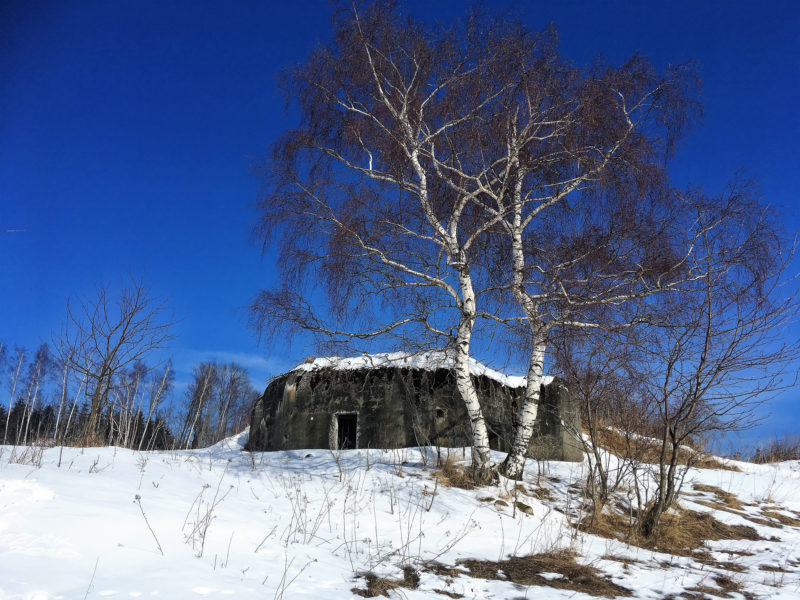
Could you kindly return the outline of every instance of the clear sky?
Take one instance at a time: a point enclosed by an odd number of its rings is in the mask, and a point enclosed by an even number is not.
[[[188,380],[190,367],[203,357],[240,361],[258,383],[302,360],[308,352],[302,345],[258,347],[242,308],[254,293],[272,282],[274,259],[249,240],[260,183],[249,169],[293,120],[275,86],[278,70],[301,60],[329,34],[329,2],[314,0],[300,2],[104,1],[42,2],[31,0],[5,0],[0,3],[0,229],[25,229],[22,233],[0,234],[0,341],[31,347],[48,340],[64,319],[66,298],[90,295],[98,282],[117,286],[127,273],[143,278],[168,303],[178,322],[173,352],[179,382]],[[638,51],[659,66],[697,60],[703,80],[705,119],[681,146],[672,170],[676,182],[719,190],[738,169],[760,181],[766,201],[783,209],[791,232],[800,224],[797,195],[800,170],[800,2],[553,1],[485,3],[489,6],[516,7],[533,29],[554,22],[559,27],[562,53],[583,65],[600,53],[615,63]],[[757,433],[766,435],[800,432],[799,393],[786,393],[772,406],[774,415]],[[447,22],[463,13],[464,2],[413,1],[406,4],[419,17]]]

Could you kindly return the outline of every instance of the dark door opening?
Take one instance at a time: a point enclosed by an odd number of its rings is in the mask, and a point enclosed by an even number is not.
[[[357,438],[357,413],[348,413],[346,414],[340,414],[336,415],[337,421],[337,449],[355,449]]]

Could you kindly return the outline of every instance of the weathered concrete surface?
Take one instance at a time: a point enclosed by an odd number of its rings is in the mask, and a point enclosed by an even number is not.
[[[309,371],[296,370],[278,377],[269,384],[263,396],[255,402],[251,416],[251,426],[247,449],[251,451],[349,447],[392,448],[433,445],[449,447],[470,446],[471,436],[466,410],[457,390],[454,373],[447,369],[426,370],[420,369],[381,367],[370,369],[345,370],[326,368]],[[544,387],[530,455],[535,458],[553,460],[583,460],[575,432],[580,431],[577,406],[563,386],[555,383]],[[524,389],[508,387],[488,377],[476,376],[474,380],[483,407],[492,449],[506,451],[511,447],[516,409]],[[354,439],[348,436],[354,418],[357,422]]]

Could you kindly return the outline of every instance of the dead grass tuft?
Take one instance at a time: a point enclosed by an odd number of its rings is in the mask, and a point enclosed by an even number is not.
[[[469,490],[475,489],[477,486],[469,469],[460,464],[454,454],[449,454],[438,466],[432,473],[432,477],[438,480],[439,484],[444,487],[452,487]]]
[[[693,489],[700,492],[712,493],[715,498],[715,503],[727,508],[739,511],[744,510],[744,507],[738,497],[734,494],[712,485],[693,483]]]
[[[463,598],[464,595],[456,592],[444,590],[442,589],[434,588],[432,591],[438,594],[450,597],[456,599]]]
[[[794,527],[800,527],[800,519],[787,515],[782,512],[773,509],[761,508],[761,514],[769,519],[773,519],[784,525]]]
[[[525,487],[524,485],[518,484],[516,487],[517,491],[527,496],[534,497],[541,501],[555,501],[555,497],[551,489],[540,485],[530,488]]]
[[[628,436],[614,429],[605,428],[598,430],[598,442],[600,446],[618,456],[635,456],[641,461],[652,464],[657,464],[660,459],[661,445],[659,440],[642,435]],[[679,464],[684,465],[688,464],[696,468],[705,469],[740,471],[738,467],[726,463],[713,456],[704,453],[700,451],[682,447],[679,453]]]
[[[574,552],[570,550],[559,550],[546,553],[521,557],[513,557],[500,562],[471,560],[459,561],[468,568],[471,577],[499,580],[509,580],[517,584],[528,586],[534,585],[581,592],[591,595],[611,598],[619,596],[632,596],[631,591],[614,583],[611,579],[596,568],[576,562]],[[557,573],[563,577],[552,579],[542,577],[540,573]]]
[[[709,513],[702,513],[677,507],[662,516],[658,529],[650,539],[640,535],[628,516],[615,512],[606,512],[578,526],[580,530],[611,539],[622,539],[633,545],[647,549],[656,550],[676,555],[697,557],[697,552],[701,550],[706,541],[729,539],[763,540],[754,528],[742,525],[728,525],[716,519]],[[715,560],[708,564],[718,564]]]
[[[764,564],[759,566],[759,569],[763,571],[770,572],[787,573],[792,572],[781,566],[775,565],[768,565]]]
[[[701,454],[695,458],[692,466],[700,469],[723,470],[738,472],[742,472],[740,468],[734,465],[732,465],[720,460],[716,457],[704,454]]]
[[[742,585],[729,577],[722,575],[716,575],[713,580],[717,587],[713,587],[704,585],[700,585],[686,589],[690,598],[695,598],[690,592],[696,592],[704,595],[699,598],[706,598],[709,596],[724,598],[732,598],[731,593],[742,594]]]
[[[352,588],[351,592],[362,597],[369,598],[379,596],[389,597],[388,591],[402,587],[409,589],[415,589],[419,586],[420,578],[418,573],[411,567],[408,566],[403,568],[403,579],[394,579],[379,577],[372,573],[367,573],[363,574],[366,584],[366,589]]]

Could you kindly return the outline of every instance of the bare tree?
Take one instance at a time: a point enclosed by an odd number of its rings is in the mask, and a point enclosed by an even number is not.
[[[193,369],[194,380],[190,385],[186,393],[186,404],[181,433],[178,440],[179,447],[184,448],[207,447],[244,428],[247,414],[257,393],[251,384],[245,368],[236,363],[220,365],[213,361],[201,363]]]
[[[24,426],[18,428],[16,442],[17,444],[28,445],[31,420],[43,387],[50,378],[54,365],[48,345],[43,343],[34,354],[33,361],[29,364],[27,373],[23,382],[25,394],[25,400],[23,416]]]
[[[527,388],[511,450],[502,468],[509,478],[521,477],[536,415],[549,340],[569,329],[602,330],[628,326],[642,319],[636,308],[644,297],[678,288],[687,278],[684,265],[692,245],[686,245],[683,233],[672,225],[671,213],[683,210],[680,197],[669,188],[665,164],[674,142],[698,108],[691,96],[694,80],[688,69],[674,68],[661,75],[644,59],[635,56],[618,68],[600,64],[584,72],[548,62],[529,65],[521,60],[516,68],[519,80],[494,128],[499,154],[494,171],[477,200],[489,215],[500,217],[502,225],[497,274],[498,284],[515,302],[519,317],[504,319],[528,344]]]
[[[644,459],[649,445],[642,443],[649,432],[646,425],[648,416],[635,392],[635,382],[630,373],[630,348],[623,340],[628,331],[599,331],[587,332],[581,329],[571,329],[568,335],[557,339],[551,344],[557,372],[561,374],[569,390],[580,401],[581,431],[573,432],[582,444],[588,463],[585,493],[593,505],[592,519],[599,518],[608,499]]]
[[[10,363],[9,368],[10,381],[9,384],[9,398],[8,413],[4,427],[3,440],[4,446],[8,440],[8,430],[11,419],[11,413],[13,409],[16,397],[16,392],[22,367],[25,359],[25,349],[20,347],[15,347],[15,359]]]
[[[148,430],[152,419],[157,415],[161,402],[166,394],[172,389],[174,380],[174,371],[172,367],[172,363],[168,362],[164,367],[163,372],[160,376],[154,371],[149,390],[147,414],[144,418],[144,428],[139,439],[139,443],[136,449],[141,450],[147,439]],[[151,431],[151,438],[153,438],[157,432]],[[140,414],[142,411],[140,406]]]
[[[784,274],[794,249],[787,245],[776,215],[758,201],[751,184],[736,184],[722,197],[708,198],[696,192],[690,197],[695,208],[696,243],[689,268],[698,275],[695,286],[672,297],[661,298],[653,315],[661,315],[661,320],[635,334],[637,388],[642,404],[648,407],[657,426],[659,458],[654,471],[655,489],[640,513],[640,532],[649,537],[656,531],[662,514],[675,501],[688,464],[682,455],[709,435],[737,431],[754,425],[757,408],[777,391],[795,385],[797,376],[788,369],[800,354],[800,342],[786,334],[798,311],[797,290]]]
[[[152,298],[149,289],[141,282],[133,279],[114,295],[104,286],[97,287],[95,298],[81,300],[77,308],[68,302],[67,309],[67,321],[56,340],[57,351],[61,360],[81,380],[85,381],[85,392],[90,404],[86,434],[87,439],[96,438],[99,434],[100,417],[108,405],[109,395],[116,383],[115,379],[127,368],[138,362],[143,362],[155,351],[165,347],[171,338],[170,329],[172,322],[165,312],[165,304]]]
[[[480,404],[468,372],[473,330],[480,320],[506,325],[529,341],[528,382],[512,450],[503,468],[508,477],[520,477],[535,421],[547,345],[553,331],[563,327],[604,328],[638,320],[634,313],[621,320],[621,305],[677,284],[685,249],[670,247],[669,206],[672,199],[662,163],[697,105],[690,98],[692,77],[679,68],[660,75],[643,59],[635,57],[617,69],[601,64],[584,71],[559,57],[554,29],[533,34],[517,21],[474,16],[450,29],[423,26],[384,4],[337,14],[333,43],[286,76],[287,93],[299,100],[303,122],[276,146],[270,172],[272,185],[262,204],[262,239],[271,240],[276,230],[283,233],[283,290],[261,294],[253,304],[261,326],[280,321],[335,337],[354,339],[407,331],[453,348],[459,387],[473,426],[473,462],[484,474],[488,468],[488,444]],[[302,287],[310,273],[323,281],[332,310],[324,319],[313,312]],[[363,318],[373,297],[383,309],[381,326],[365,328]]]
[[[490,477],[489,441],[482,410],[470,373],[470,346],[476,320],[493,315],[488,306],[478,307],[483,290],[476,288],[476,276],[488,267],[480,259],[485,233],[500,222],[501,217],[488,215],[475,202],[495,165],[482,153],[492,125],[488,116],[502,109],[497,100],[516,83],[506,65],[520,40],[537,58],[550,49],[550,31],[539,36],[515,35],[504,21],[470,19],[457,29],[437,30],[404,17],[394,6],[374,5],[364,10],[340,11],[335,18],[335,43],[314,53],[306,63],[285,75],[286,91],[299,101],[303,122],[276,146],[269,169],[270,189],[263,199],[260,235],[266,243],[282,235],[283,286],[277,291],[262,292],[253,303],[255,319],[263,331],[283,323],[322,334],[326,340],[354,342],[387,335],[407,346],[444,346],[451,349],[459,392],[467,408],[473,434],[473,467],[479,480]],[[321,317],[305,299],[302,287],[310,273],[324,284],[330,310]]]

